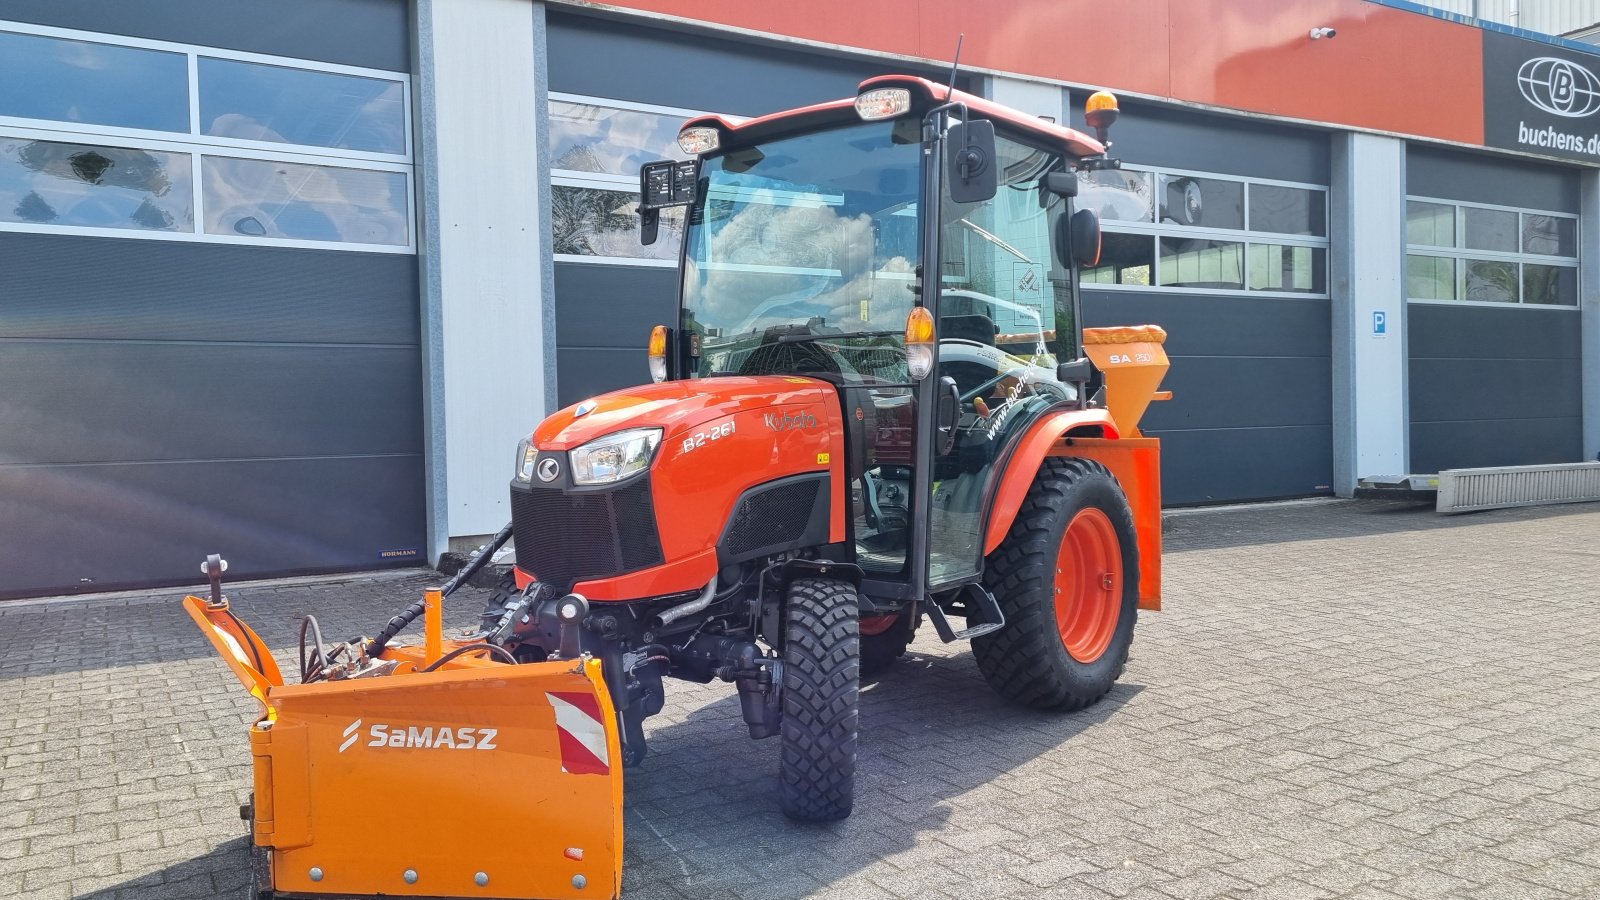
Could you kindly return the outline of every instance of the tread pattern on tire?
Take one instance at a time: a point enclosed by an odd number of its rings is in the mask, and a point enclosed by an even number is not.
[[[520,596],[521,592],[517,589],[514,572],[508,570],[502,577],[491,594],[486,600],[480,616],[480,630],[486,630],[497,626],[508,604]]]
[[[818,822],[833,821],[847,817],[852,810],[857,749],[859,682],[858,602],[854,587],[847,582],[824,578],[802,578],[791,583],[786,603],[781,742],[780,788],[782,812],[794,820]]]
[[[1089,687],[1065,676],[1057,660],[1064,657],[1074,666],[1061,643],[1053,611],[1054,570],[1059,551],[1058,535],[1066,528],[1061,520],[1073,494],[1083,489],[1085,482],[1101,478],[1116,482],[1108,469],[1096,461],[1067,457],[1048,457],[1034,480],[1004,541],[987,559],[984,581],[1003,609],[1007,627],[973,641],[973,653],[983,675],[995,690],[1010,701],[1036,708],[1072,712],[1098,701],[1124,672],[1137,608],[1125,602],[1115,639],[1105,652],[1110,659],[1111,678]],[[1125,499],[1118,505],[1105,510],[1121,536],[1135,534],[1131,511]],[[1125,565],[1123,582],[1136,596],[1139,577],[1136,552],[1131,566]]]

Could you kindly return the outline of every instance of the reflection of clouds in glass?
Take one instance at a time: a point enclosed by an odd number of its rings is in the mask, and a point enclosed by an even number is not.
[[[199,64],[202,131],[207,134],[236,139],[280,142],[399,154],[406,150],[402,83],[385,79],[313,71],[289,67],[201,57]]]
[[[875,232],[873,218],[865,213],[846,218],[833,206],[778,205],[759,201],[771,193],[755,189],[710,236],[708,258],[718,262],[710,267],[693,266],[686,282],[687,301],[703,324],[721,328],[725,336],[822,315],[827,327],[851,331],[868,330],[901,324],[912,299],[905,278],[883,278],[883,274],[910,276],[913,266],[903,257],[893,257],[874,267]]]
[[[193,222],[190,159],[186,154],[15,139],[0,139],[0,220],[59,225],[174,231],[190,231]]]
[[[402,245],[409,243],[404,173],[207,156],[204,161],[202,182],[206,232],[214,234],[246,234],[282,238]]]
[[[552,100],[549,105],[551,129],[549,147],[555,168],[636,176],[640,165],[646,162],[668,158],[681,160],[687,158],[676,145],[676,137],[682,121],[680,117]]]

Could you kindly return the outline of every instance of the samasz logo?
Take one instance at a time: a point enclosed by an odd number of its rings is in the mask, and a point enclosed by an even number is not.
[[[399,726],[379,723],[369,726],[367,747],[468,750],[498,750],[496,742],[499,729],[466,727]],[[344,741],[339,748],[340,754],[356,743],[363,721],[358,718],[343,730]]]
[[[1517,79],[1519,90],[1527,101],[1542,110],[1562,117],[1583,118],[1600,111],[1600,78],[1583,66],[1556,57],[1536,57],[1523,63],[1519,69]]]

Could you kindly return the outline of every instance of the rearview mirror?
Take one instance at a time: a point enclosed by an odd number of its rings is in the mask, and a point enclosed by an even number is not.
[[[970,204],[983,202],[995,197],[998,185],[994,128],[992,122],[984,119],[952,125],[946,135],[947,184],[952,201],[961,204]]]

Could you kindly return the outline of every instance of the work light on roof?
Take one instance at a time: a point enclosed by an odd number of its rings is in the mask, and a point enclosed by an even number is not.
[[[908,88],[882,88],[862,92],[855,100],[855,108],[861,119],[869,121],[893,118],[908,112],[911,105],[911,94]]]
[[[683,129],[679,134],[678,139],[679,148],[685,153],[692,155],[699,155],[712,152],[718,149],[720,142],[720,133],[717,128],[708,126],[697,126]]]

